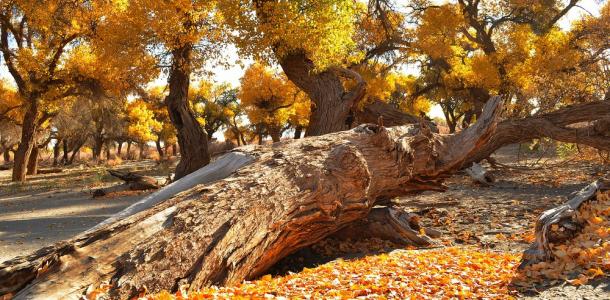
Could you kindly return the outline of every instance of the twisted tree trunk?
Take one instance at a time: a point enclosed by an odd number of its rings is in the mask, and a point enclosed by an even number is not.
[[[26,180],[27,166],[29,158],[35,143],[35,135],[37,128],[37,121],[39,112],[38,109],[38,95],[32,95],[28,108],[24,116],[20,142],[14,156],[14,165],[12,175],[12,181],[18,181],[23,182]]]
[[[177,131],[178,142],[180,147],[181,158],[175,172],[176,179],[181,178],[190,173],[206,165],[210,162],[210,155],[208,151],[208,139],[206,134],[197,121],[188,103],[188,93],[190,82],[192,45],[185,45],[172,51],[172,68],[170,72],[169,83],[169,93],[165,100],[171,121]]]
[[[365,94],[365,83],[358,73],[345,68],[331,68],[325,71],[317,72],[312,61],[308,59],[304,52],[297,52],[287,55],[280,59],[280,64],[284,72],[289,79],[309,96],[313,103],[309,123],[306,132],[306,136],[316,136],[348,129],[351,122],[348,118],[353,105],[359,101]],[[349,91],[345,90],[341,77],[351,79],[356,81],[355,87]]]
[[[15,293],[17,298],[78,298],[91,285],[95,286],[104,281],[111,282],[111,296],[124,299],[143,291],[176,290],[185,284],[192,290],[213,284],[229,284],[260,276],[281,258],[367,217],[374,206],[385,204],[393,197],[424,190],[439,190],[444,176],[462,167],[463,163],[489,140],[495,129],[501,105],[498,97],[488,102],[484,113],[476,124],[457,135],[439,135],[415,125],[387,128],[378,125],[364,124],[352,130],[315,137],[276,143],[269,146],[245,146],[186,177],[164,188],[93,229],[71,240],[40,250],[36,253],[6,262],[0,266],[0,294]],[[392,221],[393,230],[402,231],[401,224],[409,222],[394,212],[375,214],[371,222],[387,219]],[[411,240],[409,231],[405,229],[403,237]],[[198,184],[218,180],[208,185]]]

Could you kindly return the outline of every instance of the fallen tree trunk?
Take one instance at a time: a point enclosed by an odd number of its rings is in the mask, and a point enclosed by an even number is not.
[[[159,189],[162,186],[156,178],[135,173],[131,172],[123,172],[115,170],[108,170],[109,174],[120,179],[124,181],[124,184],[94,190],[92,194],[93,197],[101,197],[113,193],[130,190],[134,191],[141,190]]]
[[[562,142],[580,144],[603,150],[610,150],[610,100],[606,100],[569,106],[556,111],[516,120],[508,120],[500,122],[497,129],[487,144],[480,148],[478,153],[469,158],[469,162],[478,162],[488,157],[498,149],[506,145],[523,142],[545,137]],[[585,125],[580,127],[573,127],[579,123]]]
[[[414,125],[390,128],[366,123],[352,130],[311,138],[281,142],[262,147],[250,146],[239,148],[235,152],[246,158],[234,175],[207,185],[197,185],[166,200],[148,200],[137,207],[128,208],[126,213],[75,238],[40,250],[34,254],[7,261],[0,266],[0,294],[15,293],[16,298],[79,298],[88,287],[107,282],[111,284],[110,295],[117,298],[129,298],[145,291],[176,290],[186,284],[191,291],[211,284],[231,284],[260,276],[280,259],[301,248],[312,244],[368,216],[374,206],[387,203],[392,197],[425,190],[443,190],[442,179],[448,174],[461,168],[466,160],[488,141],[494,130],[501,106],[498,96],[488,102],[485,111],[476,124],[457,135],[440,135],[432,133],[429,128]],[[402,219],[394,214],[394,228],[401,228]],[[213,164],[200,170],[205,173]]]
[[[469,158],[467,165],[473,162],[479,162],[487,158],[498,149],[506,145],[522,142],[545,137],[562,142],[580,144],[603,150],[610,150],[610,100],[605,100],[568,106],[549,113],[541,114],[521,119],[502,121],[488,143],[479,149],[478,153]],[[355,111],[355,118],[356,124],[369,123],[375,123],[382,116],[385,126],[394,126],[420,123],[419,118],[409,115],[386,103],[378,101],[366,106],[360,111]]]
[[[44,169],[39,169],[37,173],[40,174],[48,174],[61,173],[65,170],[62,168],[42,168]]]
[[[156,189],[162,186],[161,185],[156,178],[135,173],[131,172],[124,172],[113,170],[108,170],[109,174],[120,179],[124,181],[125,184],[129,186],[131,190],[139,190]]]

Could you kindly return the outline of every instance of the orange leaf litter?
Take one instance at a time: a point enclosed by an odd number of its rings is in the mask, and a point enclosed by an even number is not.
[[[257,280],[227,287],[208,287],[196,292],[187,293],[182,290],[173,295],[166,291],[143,297],[148,300],[197,299],[364,299],[512,299],[514,294],[509,289],[511,283],[530,285],[543,279],[564,279],[573,284],[584,284],[591,278],[602,275],[610,269],[610,192],[597,195],[597,200],[584,204],[579,211],[576,218],[586,224],[582,232],[566,245],[553,245],[553,251],[557,259],[551,262],[542,262],[517,272],[516,267],[520,262],[521,254],[484,251],[469,247],[455,247],[431,250],[396,250],[387,254],[374,255],[352,260],[339,259],[317,267],[278,277],[267,275]],[[575,279],[570,279],[567,274],[576,275]]]
[[[406,250],[397,250],[387,254],[381,254],[347,261],[341,259],[310,269],[305,269],[301,272],[273,278],[267,275],[258,280],[228,287],[212,287],[188,294],[179,292],[175,295],[164,292],[144,298],[161,300],[170,299],[263,299],[267,298],[312,299],[326,298],[335,299],[350,299],[354,298],[369,299],[430,299],[453,298],[474,298],[503,299],[510,298],[508,287],[515,273],[515,269],[521,257],[519,254],[488,252],[465,248],[447,248],[426,251]]]

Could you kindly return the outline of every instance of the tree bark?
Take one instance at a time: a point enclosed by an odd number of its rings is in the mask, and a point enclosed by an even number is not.
[[[73,148],[72,153],[68,162],[68,164],[72,165],[74,161],[77,156],[78,155],[79,155],[81,147],[84,145],[84,142],[80,142],[79,144],[75,145],[74,150]]]
[[[5,163],[10,163],[11,159],[10,153],[10,149],[6,148],[8,149],[4,149],[3,154],[3,158]]]
[[[598,192],[610,190],[610,178],[602,178],[590,184],[578,192],[570,200],[563,204],[545,211],[540,216],[535,225],[535,241],[524,253],[520,266],[520,268],[543,261],[548,261],[555,258],[551,250],[551,244],[560,244],[575,237],[578,232],[582,229],[584,224],[575,223],[574,215],[578,212],[579,207],[585,202],[597,197]],[[555,231],[551,230],[552,226],[557,226],[561,229]]]
[[[498,128],[488,143],[469,159],[467,165],[485,159],[498,149],[506,145],[527,141],[538,138],[547,137],[558,141],[585,145],[603,150],[610,150],[610,100],[605,100],[574,105],[562,108],[556,111],[516,120],[506,120],[499,123]],[[383,125],[390,126],[418,123],[418,118],[401,112],[386,103],[377,102],[367,106],[361,111],[356,113],[356,123],[377,123],[380,115],[383,119]],[[455,132],[456,123],[449,123],[451,133]],[[428,126],[434,126],[432,122],[424,121]],[[578,128],[573,125],[580,125]]]
[[[303,127],[301,126],[296,126],[295,129],[294,135],[294,139],[300,139],[302,135]]]
[[[111,141],[107,141],[105,144],[105,150],[106,160],[110,160],[111,158],[111,147],[112,143]]]
[[[269,128],[268,130],[273,142],[275,143],[280,141],[281,139],[281,128],[274,126],[269,126]]]
[[[37,128],[38,110],[38,102],[35,98],[29,101],[29,106],[24,116],[22,127],[21,139],[14,157],[14,165],[12,175],[12,181],[18,181],[22,182],[26,181],[27,165],[31,153],[35,143],[35,136]]]
[[[93,158],[96,162],[97,161],[99,160],[101,156],[104,139],[102,135],[100,134],[95,134],[94,137],[93,157]]]
[[[130,141],[128,141],[127,144],[127,158],[128,160],[132,159],[131,154],[131,146],[132,142]]]
[[[396,126],[408,124],[416,124],[423,122],[430,127],[436,132],[438,132],[434,123],[429,120],[411,115],[402,111],[388,103],[378,100],[364,106],[363,109],[354,109],[355,125],[370,123],[377,123],[381,120],[384,126]]]
[[[119,157],[120,159],[121,155],[123,142],[121,141],[117,142],[118,145],[117,146],[117,157]]]
[[[145,149],[146,145],[146,143],[142,142],[140,143],[139,144],[139,159],[141,160],[146,159]]]
[[[160,138],[158,137],[155,142],[156,148],[158,152],[160,160],[161,159],[164,157],[164,152],[162,147],[161,144]]]
[[[118,298],[129,298],[144,290],[150,293],[164,289],[174,291],[186,284],[191,291],[212,284],[232,284],[259,276],[286,255],[318,241],[367,216],[374,206],[387,203],[393,197],[424,190],[439,190],[444,176],[462,167],[465,160],[487,142],[494,130],[500,110],[500,98],[491,99],[478,122],[458,135],[440,135],[432,133],[428,128],[415,125],[387,128],[378,125],[364,124],[352,130],[268,146],[245,146],[186,177],[171,184],[100,225],[73,239],[38,251],[34,254],[11,260],[0,265],[0,294],[17,293],[15,297],[32,298],[79,298],[89,286],[109,281],[111,285],[110,296]],[[211,181],[211,177],[199,178],[204,173],[221,178],[235,171],[234,175],[207,185],[197,184]],[[392,219],[399,220],[393,226],[400,226],[401,218],[395,214]],[[166,191],[175,189],[170,199]]]
[[[169,81],[169,93],[165,100],[171,121],[177,131],[178,142],[180,147],[181,158],[176,168],[175,174],[175,178],[178,179],[206,165],[210,162],[210,155],[208,151],[208,140],[206,134],[197,121],[188,103],[188,95],[190,82],[191,66],[191,57],[192,45],[185,45],[172,51],[173,58]]]
[[[69,152],[68,141],[67,139],[63,139],[63,143],[62,141],[63,147],[63,151],[62,164],[64,165],[68,164],[69,160]]]
[[[606,100],[574,105],[562,108],[556,111],[516,120],[507,120],[499,123],[498,128],[487,144],[475,155],[470,158],[468,162],[478,162],[488,157],[499,148],[506,145],[528,141],[534,139],[545,137],[558,141],[585,145],[604,150],[610,150],[610,101]],[[580,127],[573,126],[580,123]]]
[[[39,149],[38,145],[35,144],[32,148],[30,155],[28,159],[27,168],[27,175],[37,175],[38,173],[38,167]]]
[[[347,69],[339,68],[331,68],[325,71],[317,72],[312,61],[308,59],[305,53],[299,51],[287,55],[280,59],[280,64],[284,72],[291,81],[301,89],[309,96],[313,103],[308,127],[306,131],[306,136],[316,136],[348,129],[351,122],[347,119],[354,104],[358,102],[365,94],[365,83],[358,73]],[[356,81],[356,86],[350,91],[345,90],[341,77],[349,78]]]
[[[57,139],[53,147],[53,167],[55,167],[58,165],[59,161],[60,152],[61,140]]]

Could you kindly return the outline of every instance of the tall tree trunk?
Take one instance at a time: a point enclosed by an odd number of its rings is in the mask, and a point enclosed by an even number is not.
[[[68,162],[69,165],[73,164],[75,159],[78,156],[76,155],[80,156],[80,150],[81,148],[84,144],[84,142],[79,142],[79,144],[75,145],[74,150],[73,148],[72,153]]]
[[[35,135],[37,130],[38,108],[38,99],[34,96],[29,102],[29,106],[24,116],[20,142],[14,157],[14,163],[12,175],[12,181],[20,181],[22,182],[26,180],[27,165],[31,153],[35,143]]]
[[[62,142],[63,154],[62,161],[61,161],[63,165],[67,165],[69,160],[69,149],[68,140],[64,138]]]
[[[37,175],[38,170],[38,166],[39,150],[40,150],[39,146],[35,144],[32,149],[32,150],[28,159],[27,170],[27,175]]]
[[[118,143],[117,148],[117,157],[119,157],[120,159],[121,155],[122,148],[123,142],[121,141],[116,142]]]
[[[105,144],[105,150],[106,160],[110,160],[111,158],[111,147],[112,143],[111,141],[107,141]]]
[[[97,161],[99,160],[101,156],[104,139],[102,135],[100,134],[96,134],[94,137],[93,157],[94,160]]]
[[[3,152],[3,158],[5,163],[10,163],[11,159],[10,152],[10,148],[5,148]]]
[[[233,284],[262,275],[275,263],[290,253],[316,242],[354,223],[367,218],[373,207],[387,204],[392,197],[424,190],[442,190],[442,178],[461,167],[466,159],[484,145],[492,134],[501,109],[499,100],[492,100],[478,122],[458,135],[439,135],[414,125],[387,129],[378,125],[365,124],[352,130],[330,134],[322,138],[299,139],[277,146],[243,147],[199,170],[190,177],[179,180],[93,229],[69,241],[57,244],[35,254],[6,262],[0,266],[0,293],[18,292],[16,298],[79,298],[90,285],[96,286],[103,282],[110,282],[110,296],[127,300],[142,291],[155,292],[163,289],[175,291],[187,284],[190,291],[214,284]],[[389,213],[375,213],[375,223],[380,218],[409,227],[389,208]],[[179,185],[190,187],[187,191],[168,191]],[[220,179],[238,169],[235,175],[226,179]],[[415,238],[420,238],[419,232],[409,229]]]
[[[164,152],[161,143],[160,137],[157,137],[156,141],[155,142],[156,148],[158,152],[160,160],[161,159],[164,157]]]
[[[351,108],[365,95],[365,83],[357,72],[340,68],[332,68],[328,70],[320,72],[316,72],[312,61],[308,59],[304,52],[296,52],[285,56],[280,59],[280,64],[284,72],[290,80],[307,94],[315,105],[313,104],[308,127],[306,133],[307,136],[316,136],[348,129],[350,121],[348,119]],[[353,90],[349,91],[345,90],[341,77],[345,77],[357,81],[356,85]]]
[[[294,139],[300,139],[302,135],[303,127],[301,126],[296,126],[295,129],[294,135]]]
[[[175,143],[173,144],[172,145],[172,154],[173,156],[177,156],[178,152],[177,147],[178,147]]]
[[[146,143],[142,142],[143,143],[139,143],[139,159],[142,160],[147,158],[145,152]]]
[[[56,141],[53,147],[53,166],[55,167],[59,164],[60,148],[61,144],[61,140],[60,139],[56,139]]]
[[[279,142],[281,139],[281,128],[274,126],[270,126],[269,129],[269,133],[271,137],[273,142]]]
[[[131,153],[131,149],[132,141],[128,141],[127,144],[127,159],[130,160],[132,159]]]
[[[175,178],[178,179],[206,165],[210,162],[210,155],[208,151],[208,139],[206,134],[197,121],[188,103],[188,95],[190,82],[191,66],[191,57],[192,45],[185,45],[172,51],[172,66],[169,78],[169,93],[165,100],[171,121],[177,131],[178,142],[180,146],[181,159],[176,168],[175,174]]]

